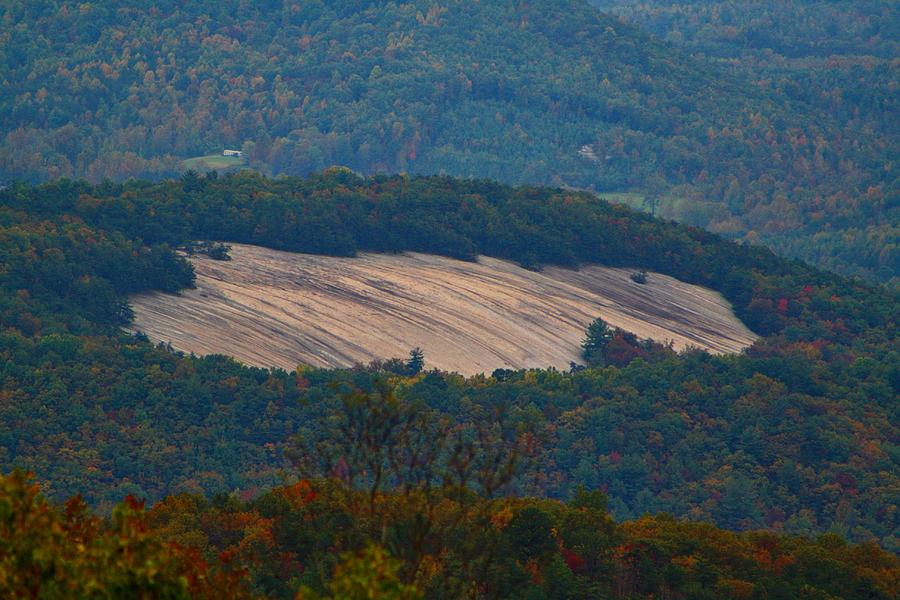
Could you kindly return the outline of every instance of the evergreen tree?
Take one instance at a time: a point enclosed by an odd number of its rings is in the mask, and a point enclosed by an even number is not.
[[[582,343],[582,356],[590,365],[597,365],[602,362],[605,349],[613,337],[613,329],[606,324],[602,319],[598,317],[588,327],[585,339]]]
[[[409,375],[415,375],[421,372],[424,366],[424,352],[418,347],[417,347],[410,351],[410,356],[406,364],[406,368]]]

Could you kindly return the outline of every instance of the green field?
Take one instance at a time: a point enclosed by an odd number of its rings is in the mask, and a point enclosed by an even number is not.
[[[231,156],[224,156],[220,154],[215,154],[191,158],[184,160],[182,164],[185,170],[205,171],[212,170],[225,170],[238,168],[246,164],[244,159]]]
[[[636,209],[643,210],[642,202],[643,204],[644,195],[638,192],[605,192],[601,193],[598,193],[598,196],[608,201],[615,203],[624,204]]]
[[[673,195],[661,195],[654,214],[659,218],[671,219],[692,225],[705,225],[709,220],[712,213],[722,208],[702,202],[693,201],[681,196]],[[646,195],[639,191],[629,191],[627,192],[608,192],[598,193],[599,197],[611,202],[626,205],[632,208],[646,212],[651,212],[649,208],[644,202]]]

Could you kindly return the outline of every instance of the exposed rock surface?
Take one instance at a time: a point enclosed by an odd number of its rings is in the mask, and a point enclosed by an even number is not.
[[[644,286],[629,280],[630,270],[591,266],[575,271],[553,267],[535,273],[506,261],[481,256],[477,264],[417,253],[398,255],[364,254],[352,259],[284,252],[234,243],[231,262],[215,261],[201,256],[194,259],[198,288],[175,295],[156,293],[132,297],[136,329],[185,352],[229,354],[248,364],[293,369],[299,362],[321,367],[348,366],[377,358],[404,357],[416,345],[424,350],[427,365],[468,375],[500,368],[567,367],[571,361],[579,361],[579,347],[589,321],[599,316],[611,324],[644,337],[673,342],[677,349],[693,345],[716,353],[739,352],[757,337],[734,316],[728,303],[718,293],[651,272]]]

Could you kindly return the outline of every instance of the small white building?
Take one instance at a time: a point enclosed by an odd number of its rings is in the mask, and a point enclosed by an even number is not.
[[[242,151],[238,150],[233,150],[225,149],[223,152],[223,156],[228,156],[240,158],[242,157]]]

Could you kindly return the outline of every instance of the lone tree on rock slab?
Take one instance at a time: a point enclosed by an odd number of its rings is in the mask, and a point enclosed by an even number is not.
[[[605,349],[613,337],[613,329],[606,324],[601,318],[596,318],[588,327],[585,339],[582,343],[582,357],[591,365],[598,365],[602,363]]]
[[[424,354],[421,348],[417,347],[410,351],[410,356],[406,364],[406,368],[409,375],[415,375],[421,372],[424,366]]]

